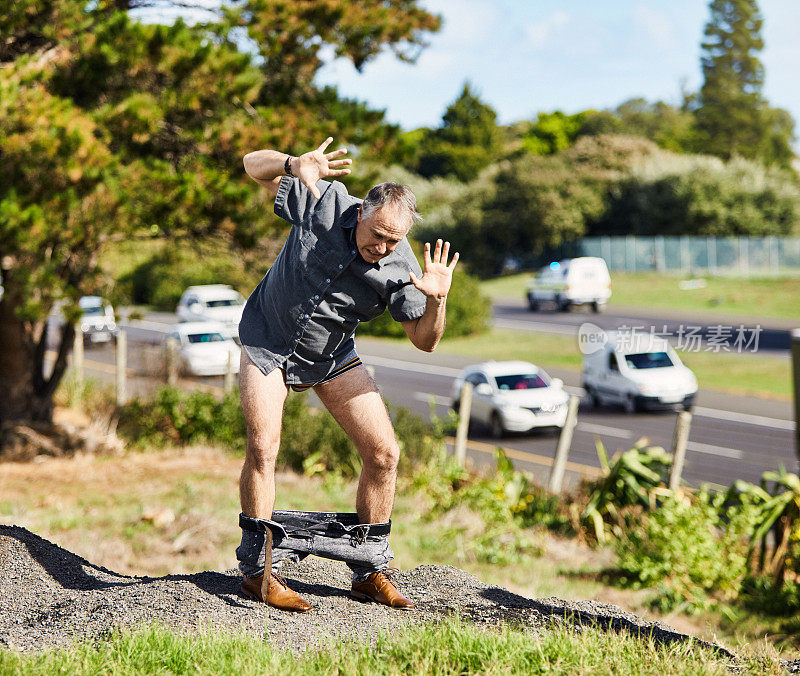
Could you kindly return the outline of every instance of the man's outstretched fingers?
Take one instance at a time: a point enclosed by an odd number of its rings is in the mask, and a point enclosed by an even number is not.
[[[318,148],[317,150],[324,153],[325,149],[333,142],[333,138],[332,137],[328,137]]]
[[[451,263],[447,266],[450,270],[454,269],[459,259],[459,252],[456,252],[453,257]]]
[[[434,251],[432,261],[434,263],[439,263],[441,259],[442,245],[442,239],[437,239],[436,245]]]
[[[341,156],[348,152],[347,148],[341,148],[326,154],[326,159],[331,160]],[[352,160],[346,160],[349,162]]]
[[[449,241],[445,241],[444,244],[442,251],[441,262],[442,264],[446,264],[449,253],[450,244]]]

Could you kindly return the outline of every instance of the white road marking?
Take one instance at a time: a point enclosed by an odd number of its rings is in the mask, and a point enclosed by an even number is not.
[[[493,326],[500,328],[531,331],[540,331],[544,332],[577,336],[578,327],[575,325],[566,325],[551,323],[529,321],[506,319],[494,319],[492,322]]]
[[[163,332],[167,332],[176,325],[162,322],[156,322],[148,320],[132,320],[126,323],[120,323],[121,328],[137,328]]]
[[[787,430],[795,430],[795,425],[792,420],[778,419],[769,417],[701,407],[695,406],[692,411],[693,415],[744,423],[748,424]]]
[[[460,369],[451,368],[416,362],[411,362],[368,355],[361,355],[362,362],[393,369],[451,377],[455,378],[461,373]]]
[[[420,392],[415,392],[413,396],[416,399],[427,403],[433,398],[436,404],[442,406],[450,406],[451,401],[449,397],[438,395],[432,393]]]
[[[740,459],[744,457],[743,451],[736,449],[722,447],[691,441],[687,443],[687,450],[702,453],[736,459]]]
[[[576,427],[580,430],[591,433],[600,434],[622,438],[630,438],[634,436],[633,431],[590,423],[579,422]]]

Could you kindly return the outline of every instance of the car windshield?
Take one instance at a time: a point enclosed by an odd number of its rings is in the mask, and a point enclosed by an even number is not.
[[[241,305],[241,301],[235,298],[228,299],[224,299],[206,300],[206,306],[210,308],[215,308],[236,306]]]
[[[499,390],[505,391],[508,390],[526,390],[547,387],[548,383],[538,374],[516,374],[495,377]]]
[[[625,360],[629,368],[634,369],[643,369],[669,367],[675,366],[667,353],[663,352],[652,352],[628,354],[625,355]]]
[[[91,306],[82,308],[84,316],[100,316],[105,314],[104,308],[101,306]]]
[[[220,333],[214,332],[204,333],[191,334],[187,335],[189,343],[195,344],[200,343],[223,342],[225,338]]]

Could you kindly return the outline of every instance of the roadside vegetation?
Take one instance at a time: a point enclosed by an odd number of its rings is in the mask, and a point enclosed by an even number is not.
[[[734,646],[766,636],[783,651],[798,649],[800,601],[800,478],[790,473],[766,473],[760,486],[738,481],[728,492],[670,492],[663,486],[670,456],[642,442],[610,459],[599,445],[603,473],[567,495],[552,496],[527,473],[516,471],[500,449],[496,453],[496,467],[488,472],[458,466],[446,453],[443,440],[453,421],[435,419],[432,426],[406,411],[393,412],[404,455],[394,516],[396,562],[406,569],[422,563],[453,565],[524,595],[587,598],[616,603],[651,618],[659,618],[703,637],[723,636]],[[211,429],[203,422],[230,404],[204,393],[179,396],[168,390],[145,402],[135,402],[119,412],[121,436],[149,440],[119,457],[52,458],[36,464],[0,463],[0,520],[25,527],[97,563],[121,572],[153,575],[233,568],[233,552],[240,536],[236,487],[242,459],[241,420],[221,415]],[[329,414],[308,409],[302,396],[292,396],[285,421],[277,504],[291,509],[352,510],[359,467],[356,453]],[[131,429],[129,417],[152,408],[154,418]],[[100,398],[82,398],[88,418],[97,416]],[[184,435],[190,427],[210,430],[195,437]],[[46,483],[47,496],[36,488]]]
[[[651,640],[590,628],[576,629],[555,625],[536,632],[509,626],[481,628],[452,617],[436,625],[415,626],[379,636],[374,645],[321,637],[318,647],[299,655],[274,649],[267,641],[206,630],[186,638],[163,626],[113,634],[98,644],[80,643],[71,649],[27,656],[0,650],[0,671],[25,675],[67,673],[79,675],[100,673],[131,674],[162,673],[167,664],[170,672],[195,675],[287,673],[296,674],[457,674],[478,673],[490,675],[547,673],[608,675],[625,674],[671,674],[726,675],[731,662],[705,649],[687,644],[659,645]],[[736,665],[738,674],[782,674],[782,670],[773,653],[753,653]]]

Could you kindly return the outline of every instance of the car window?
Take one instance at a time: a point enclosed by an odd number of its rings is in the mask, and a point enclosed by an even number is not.
[[[215,332],[206,332],[204,333],[191,334],[187,335],[189,343],[193,344],[202,343],[223,342],[224,340],[223,336],[219,333]]]
[[[637,369],[660,368],[675,366],[667,353],[663,352],[652,352],[629,354],[625,355],[626,364],[632,369]]]
[[[206,301],[206,306],[210,308],[228,307],[241,305],[241,303],[238,299],[234,298],[229,298],[225,299],[215,299]]]
[[[468,382],[475,386],[484,383],[488,383],[487,378],[481,373],[471,373],[464,379]]]
[[[83,316],[100,316],[106,313],[105,312],[102,306],[91,306],[83,308]]]
[[[512,375],[496,376],[495,379],[499,390],[526,390],[547,387],[548,383],[538,374],[516,374]]]

